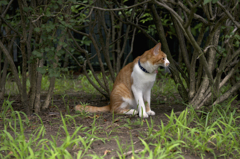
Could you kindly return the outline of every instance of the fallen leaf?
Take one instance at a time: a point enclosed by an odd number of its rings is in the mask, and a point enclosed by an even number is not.
[[[88,118],[95,118],[93,117],[98,118],[100,117],[100,115],[96,115],[94,116],[88,116]]]
[[[200,134],[195,132],[195,135],[200,136],[198,135]]]
[[[112,151],[110,150],[105,150],[104,153],[104,155],[106,155]]]
[[[116,119],[115,121],[114,119],[114,123],[120,121],[120,119]]]
[[[36,128],[35,124],[34,126],[33,124],[30,128],[31,130],[32,128],[32,130]]]

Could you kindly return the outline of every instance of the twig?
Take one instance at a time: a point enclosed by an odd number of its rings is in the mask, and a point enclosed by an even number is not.
[[[11,0],[8,4],[8,5],[5,10],[2,14],[3,15],[0,15],[4,17],[6,14],[9,8],[13,1],[14,0]]]
[[[71,56],[77,63],[80,67],[83,67],[73,55],[64,47],[63,47],[66,52],[71,55]]]
[[[235,27],[234,29],[230,34],[229,38],[224,41],[224,44],[228,43],[229,39],[231,39],[236,33],[236,31],[240,28]]]
[[[218,1],[217,4],[222,8],[220,9],[224,9],[223,10],[226,14],[239,29],[240,27],[240,23],[237,22],[234,18],[224,6]]]
[[[127,156],[133,154],[133,151],[129,151],[125,153],[124,152],[123,156]],[[134,151],[135,154],[138,153],[142,152],[143,150],[144,149],[139,149]]]
[[[32,21],[33,23],[37,21],[43,16],[44,16],[44,13],[37,18],[37,19]]]
[[[75,3],[78,4],[83,5],[87,7],[90,7],[94,9],[105,11],[117,11],[129,9],[143,4],[150,2],[152,0],[148,0],[143,2],[127,7],[121,8],[112,9],[108,9],[97,7],[92,7],[88,5],[81,3]]]

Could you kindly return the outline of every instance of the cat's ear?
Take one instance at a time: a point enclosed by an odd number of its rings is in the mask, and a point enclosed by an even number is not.
[[[153,50],[154,55],[158,55],[161,48],[161,43],[158,43],[154,48],[154,52]]]

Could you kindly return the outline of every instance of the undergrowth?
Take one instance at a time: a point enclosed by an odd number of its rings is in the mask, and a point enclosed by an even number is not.
[[[80,75],[74,78],[72,74],[61,74],[60,77],[55,80],[54,94],[63,94],[69,92],[84,92],[89,94],[100,95],[100,93],[92,86],[84,74]],[[177,92],[177,87],[173,80],[173,79],[167,77],[167,75],[161,75],[160,72],[155,83],[152,89],[153,95],[153,96],[157,96],[160,94],[165,97],[167,102],[170,98],[172,98],[176,100],[174,101],[180,100],[175,97],[175,95]],[[12,80],[9,80],[9,74],[8,74],[6,82],[5,89],[6,90],[5,95],[15,95],[19,94],[19,91],[15,82],[12,82]],[[41,91],[43,92],[47,92],[49,88],[50,83],[50,79],[48,75],[44,75],[42,76],[41,87]],[[98,82],[95,79],[91,71],[89,71],[88,74],[90,78],[94,83],[95,85],[99,86]],[[112,90],[113,84],[110,79],[110,76],[106,77],[108,81],[109,89]],[[29,77],[27,80],[27,89],[29,92],[30,84]],[[98,73],[97,75],[100,80],[103,81],[102,73]],[[21,74],[19,74],[20,79],[21,78]]]
[[[112,124],[117,120],[121,120],[124,124],[118,126],[111,129],[111,131],[106,131],[113,125],[106,127],[99,126],[99,121],[102,120],[100,115],[93,115],[91,126],[86,126],[76,122],[77,118],[89,117],[88,113],[80,112],[82,113],[73,116],[69,115],[61,115],[59,130],[63,130],[64,134],[57,132],[58,135],[50,137],[51,139],[45,137],[46,133],[45,126],[39,116],[39,123],[36,127],[23,112],[14,111],[11,105],[13,102],[6,99],[3,104],[0,116],[0,123],[4,130],[0,130],[0,158],[63,158],[83,158],[87,157],[94,158],[103,158],[108,153],[100,155],[95,154],[91,151],[91,145],[98,140],[104,143],[110,140],[115,140],[117,147],[115,151],[118,158],[127,158],[128,152],[130,150],[132,158],[147,158],[151,159],[160,158],[184,158],[184,152],[187,151],[193,155],[205,158],[207,154],[215,158],[221,157],[228,158],[240,158],[240,116],[238,112],[231,107],[233,99],[222,105],[217,105],[213,106],[211,111],[206,112],[200,111],[198,112],[189,105],[184,111],[177,115],[172,111],[170,115],[165,114],[168,118],[168,123],[163,124],[162,120],[160,125],[156,125],[153,117],[143,120],[138,118],[133,122],[128,118],[116,117],[112,113]],[[131,139],[132,135],[131,130],[135,127],[146,127],[145,131],[141,131],[137,142],[143,146],[141,150],[135,149],[136,142],[131,141],[128,145],[122,143],[118,136],[114,136],[113,132],[121,131],[124,127],[128,128]],[[69,133],[69,127],[74,126],[74,132]],[[26,133],[30,128],[35,127],[30,133]],[[98,134],[104,134],[105,132],[106,136],[99,137]],[[61,140],[61,145],[57,144],[57,140]]]

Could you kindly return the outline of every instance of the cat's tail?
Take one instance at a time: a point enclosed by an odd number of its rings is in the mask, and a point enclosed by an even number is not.
[[[84,111],[92,113],[103,112],[110,112],[110,105],[105,106],[101,107],[94,106],[90,106],[76,105],[75,107],[75,111]]]

